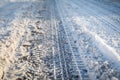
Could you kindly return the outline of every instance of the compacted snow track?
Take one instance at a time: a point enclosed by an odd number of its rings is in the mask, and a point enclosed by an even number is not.
[[[0,80],[120,80],[120,33],[119,29],[120,23],[120,11],[119,4],[111,2],[111,5],[108,0],[108,2],[102,2],[98,0],[38,0],[24,1],[20,0],[22,1],[14,2],[14,1],[10,3],[4,4],[4,6],[0,8],[0,66]]]
[[[113,44],[115,43],[111,43],[111,40],[116,42],[117,40],[118,42],[117,44],[119,44],[119,37],[120,37],[119,30],[119,12],[117,13],[114,12],[114,10],[110,10],[109,7],[111,8],[111,7],[118,10],[119,11],[120,9],[115,7],[111,6],[108,5],[105,9],[101,6],[97,6],[97,1],[91,1],[93,0],[88,1],[80,0],[65,0],[67,1],[61,0],[56,0],[56,2],[58,10],[61,20],[62,21],[64,30],[65,30],[66,36],[70,45],[72,53],[73,53],[73,59],[75,56],[75,63],[78,70],[78,72],[77,74],[79,78],[78,79],[86,80],[97,80],[95,79],[101,80],[112,79],[116,77],[119,79],[119,76],[113,75],[115,74],[119,75],[120,65],[120,63],[119,48],[112,47],[117,45]],[[82,65],[84,68],[85,69],[79,68],[79,66],[77,62],[80,60],[79,64],[83,64]],[[106,65],[105,70],[107,71],[103,71],[102,67]],[[112,75],[111,76],[111,77],[108,76]],[[112,39],[115,38],[114,40]],[[84,75],[86,76],[81,76]]]

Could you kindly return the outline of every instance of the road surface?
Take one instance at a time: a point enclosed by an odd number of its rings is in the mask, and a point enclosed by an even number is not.
[[[0,80],[120,80],[120,5],[119,1],[109,0],[104,1],[102,0],[30,0],[32,1],[27,0],[15,1],[10,0],[6,1],[0,1]]]

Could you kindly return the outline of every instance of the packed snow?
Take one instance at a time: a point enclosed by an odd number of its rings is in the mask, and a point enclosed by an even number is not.
[[[120,80],[120,0],[1,0],[0,3],[0,80]]]

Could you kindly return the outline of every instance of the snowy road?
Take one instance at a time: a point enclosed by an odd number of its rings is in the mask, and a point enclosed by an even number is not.
[[[99,2],[91,0],[87,1],[81,0],[68,0],[70,1],[59,0],[57,4],[59,12],[61,18],[65,29],[69,39],[70,39],[70,43],[74,43],[73,49],[75,46],[78,50],[78,53],[83,56],[82,57],[85,65],[87,65],[88,73],[90,74],[95,73],[92,77],[95,79],[94,75],[97,75],[97,73],[93,72],[96,70],[89,71],[90,69],[88,68],[92,68],[92,69],[96,66],[92,65],[97,62],[97,65],[101,64],[100,62],[104,63],[104,61],[106,61],[113,66],[118,69],[119,69],[120,65],[120,44],[119,46],[120,40],[120,32],[119,34],[120,27],[119,29],[120,23],[120,10],[119,6],[114,5],[116,4],[111,5],[103,3],[99,4]],[[105,77],[103,78],[106,80]]]
[[[0,1],[0,80],[120,80],[120,4],[119,0],[114,1],[106,0],[105,1],[99,0],[29,0],[22,0],[18,1],[10,0],[6,1]]]
[[[93,75],[91,79],[96,79],[94,76],[95,75],[100,74],[98,73],[93,72],[96,71],[97,70],[93,69],[95,66],[93,64],[97,62],[97,65],[100,65],[102,61],[102,64],[106,61],[112,66],[115,68],[119,69],[120,65],[120,44],[119,46],[120,40],[120,27],[119,29],[120,23],[120,10],[119,5],[114,4],[110,3],[113,5],[103,3],[99,4],[99,0],[98,2],[93,0],[68,0],[59,0],[57,4],[59,13],[63,23],[65,29],[69,39],[70,39],[70,43],[74,43],[73,49],[75,46],[78,50],[78,53],[83,56],[82,57],[85,65],[87,65],[88,73],[88,74],[92,74],[93,73]],[[106,80],[105,76],[104,78],[103,76],[100,78],[101,77],[97,78],[101,80]],[[94,70],[91,71],[91,68]],[[103,77],[103,79],[101,79],[102,77]]]

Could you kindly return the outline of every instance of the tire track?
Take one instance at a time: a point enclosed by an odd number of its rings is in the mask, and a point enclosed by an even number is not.
[[[80,56],[79,52],[77,52],[75,51],[76,46],[75,45],[74,46],[72,46],[73,44],[72,44],[73,42],[72,41],[76,40],[74,38],[70,38],[71,37],[71,35],[69,35],[70,33],[69,33],[70,32],[69,29],[67,30],[67,28],[63,28],[63,30],[65,30],[66,38],[67,38],[68,42],[69,43],[70,49],[72,51],[72,58],[73,58],[73,61],[72,62],[73,64],[71,65],[72,67],[76,67],[78,69],[76,71],[79,72],[76,74],[76,77],[77,77],[78,74],[78,79],[80,79],[80,80],[90,80],[89,78],[87,78],[87,76],[84,75],[84,73],[82,73],[83,70],[87,70],[85,69],[84,61],[81,58],[83,57]],[[62,22],[63,22],[63,24],[66,24],[64,22],[66,22],[66,21],[64,21],[64,19],[62,18]],[[59,6],[59,9],[60,9],[60,6]],[[74,73],[74,70],[73,70],[73,73]],[[64,11],[62,13],[66,11]],[[79,66],[78,64],[80,64]],[[62,11],[62,9],[61,10]],[[71,41],[71,40],[73,40]],[[77,62],[79,62],[77,63]],[[75,78],[73,80],[74,80]],[[64,9],[65,9],[65,8]],[[77,79],[77,78],[76,78]]]

